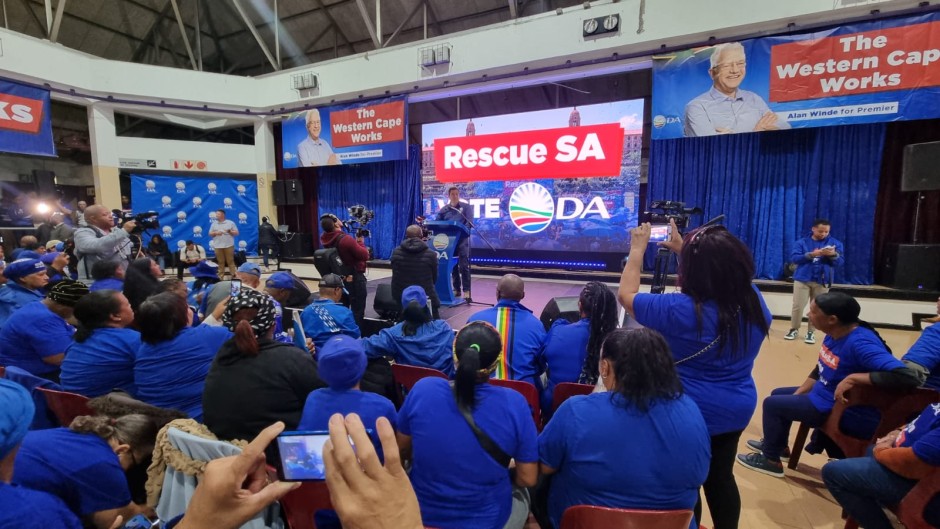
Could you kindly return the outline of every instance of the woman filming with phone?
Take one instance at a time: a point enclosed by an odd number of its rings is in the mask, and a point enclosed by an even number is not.
[[[708,476],[703,485],[704,493],[716,529],[737,529],[740,512],[740,495],[732,472],[739,438],[751,419],[757,403],[757,391],[751,372],[762,343],[768,334],[771,315],[759,291],[752,285],[755,269],[749,248],[723,226],[713,225],[693,230],[683,238],[671,219],[669,239],[658,244],[679,255],[677,283],[681,292],[656,295],[639,292],[643,257],[649,245],[651,226],[646,222],[631,231],[630,255],[621,277],[618,298],[625,309],[642,325],[661,332],[669,345],[685,392],[698,406],[705,420],[711,442],[711,459]],[[701,519],[701,498],[695,509],[696,521]]]

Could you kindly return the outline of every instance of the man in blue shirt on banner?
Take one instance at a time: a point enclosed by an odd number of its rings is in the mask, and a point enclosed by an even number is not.
[[[685,130],[684,135],[688,137],[770,130],[789,129],[790,125],[771,110],[763,99],[755,93],[739,88],[746,74],[746,61],[744,47],[737,41],[716,46],[710,58],[709,74],[713,81],[713,87],[688,103],[685,110]]]
[[[308,138],[304,139],[297,147],[299,160],[301,167],[308,167],[328,165],[337,165],[341,163],[333,151],[329,143],[321,137],[322,127],[320,115],[318,109],[311,109],[306,113],[305,120],[306,127],[308,134]]]

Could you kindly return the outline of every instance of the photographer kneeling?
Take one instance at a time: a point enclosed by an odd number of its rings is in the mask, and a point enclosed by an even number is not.
[[[127,262],[132,252],[132,242],[129,237],[138,224],[133,220],[125,221],[120,229],[114,229],[114,219],[110,210],[100,205],[92,205],[85,210],[84,216],[87,226],[78,229],[74,232],[75,254],[78,259],[78,270],[79,280],[87,284],[92,282],[91,272],[95,264],[100,261],[112,261]]]

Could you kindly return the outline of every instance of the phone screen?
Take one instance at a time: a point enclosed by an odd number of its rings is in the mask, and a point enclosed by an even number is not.
[[[652,225],[651,228],[650,242],[660,242],[668,240],[671,230],[671,225]]]
[[[150,529],[154,527],[154,523],[143,514],[138,514],[129,520],[123,527],[125,529]]]
[[[284,432],[277,437],[276,444],[277,457],[275,463],[279,479],[285,481],[321,481],[325,479],[325,467],[323,459],[323,446],[329,438],[329,433],[324,431],[309,432],[299,431]]]
[[[239,293],[242,287],[242,281],[234,278],[231,282],[231,288],[230,294],[233,298]]]

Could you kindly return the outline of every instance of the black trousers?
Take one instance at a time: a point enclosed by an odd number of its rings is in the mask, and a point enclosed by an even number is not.
[[[711,458],[708,476],[702,488],[711,514],[714,529],[737,529],[741,507],[740,496],[733,473],[739,439],[744,430],[715,435],[711,437]],[[694,511],[696,522],[701,524],[702,500],[701,493]]]
[[[361,327],[364,317],[364,313],[366,305],[367,291],[367,280],[363,272],[355,272],[351,282],[344,282],[345,287],[348,292],[349,307],[352,312],[357,324]]]
[[[452,272],[452,283],[455,292],[467,291],[471,291],[470,262],[470,243],[469,238],[466,238],[457,246],[456,251],[458,259],[458,263]]]

